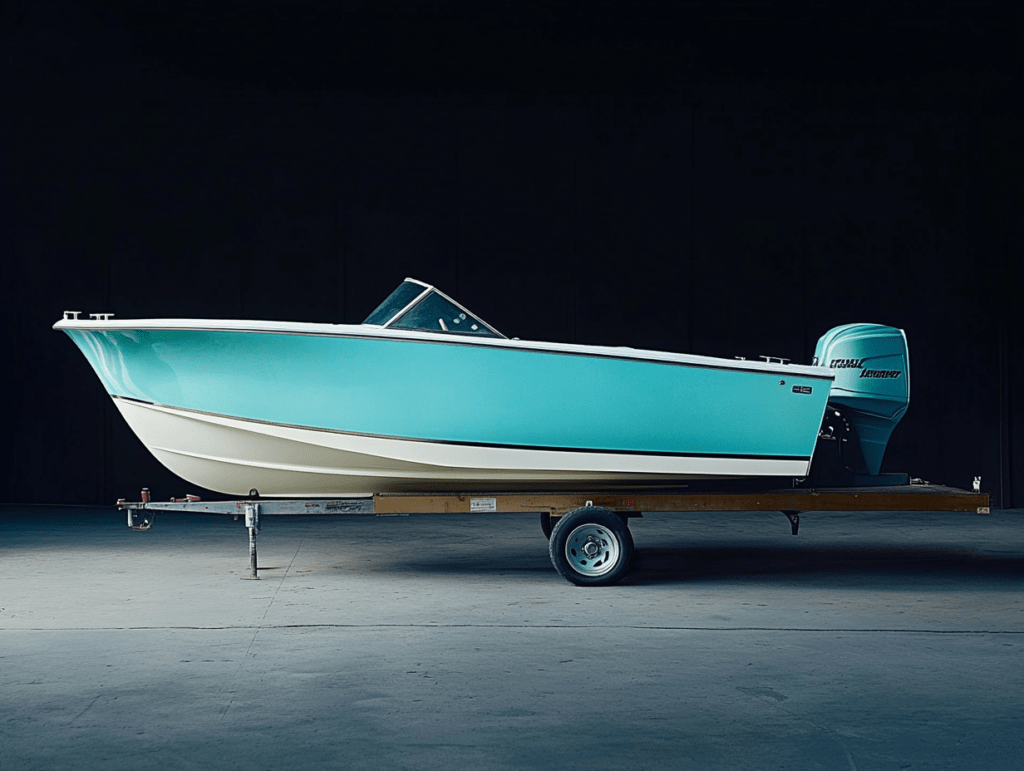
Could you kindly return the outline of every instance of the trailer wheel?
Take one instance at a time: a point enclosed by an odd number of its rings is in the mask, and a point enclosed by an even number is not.
[[[546,539],[550,540],[552,533],[554,524],[552,515],[547,512],[540,513],[540,522],[542,531]]]
[[[576,509],[561,517],[555,525],[549,543],[549,554],[554,567],[563,578],[579,586],[601,586],[615,584],[625,576],[629,569],[634,547],[633,540],[625,520],[611,510],[600,507],[589,506]]]

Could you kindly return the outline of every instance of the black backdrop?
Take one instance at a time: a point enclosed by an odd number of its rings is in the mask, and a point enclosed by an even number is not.
[[[435,283],[509,335],[722,355],[777,355],[808,362],[818,336],[839,323],[873,321],[905,328],[911,347],[912,405],[892,440],[883,468],[965,487],[979,474],[996,504],[1024,506],[1021,184],[1024,14],[1019,3],[968,2],[888,3],[417,3],[22,2],[2,11],[5,59],[2,183],[3,447],[0,501],[108,503],[148,485],[159,498],[194,490],[162,469],[126,428],[72,342],[49,328],[65,308],[135,317],[165,316],[358,322],[406,275]]]

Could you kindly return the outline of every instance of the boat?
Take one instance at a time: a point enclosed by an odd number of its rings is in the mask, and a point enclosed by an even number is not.
[[[409,277],[360,325],[211,319],[118,319],[112,314],[69,311],[53,327],[66,333],[84,354],[128,425],[157,460],[186,481],[223,494],[269,497],[354,497],[386,492],[544,490],[681,486],[690,480],[807,477],[819,438],[845,426],[860,472],[877,476],[889,437],[909,403],[909,359],[903,330],[876,324],[850,324],[823,335],[810,365],[774,358],[755,361],[617,347],[522,340],[508,337],[435,287]]]

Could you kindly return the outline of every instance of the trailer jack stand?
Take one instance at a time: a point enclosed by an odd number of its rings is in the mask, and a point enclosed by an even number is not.
[[[253,503],[245,503],[245,524],[249,534],[250,570],[250,574],[246,580],[259,580],[257,562],[257,555],[256,538],[259,531],[259,504]]]
[[[794,536],[798,534],[800,520],[799,511],[789,510],[784,510],[782,513],[787,517],[791,524],[792,532]]]
[[[150,529],[153,525],[155,521],[155,514],[152,512],[147,512],[143,510],[129,508],[127,511],[127,525],[131,530],[140,531],[144,531]]]

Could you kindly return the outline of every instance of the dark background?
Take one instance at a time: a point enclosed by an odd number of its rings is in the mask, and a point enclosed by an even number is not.
[[[806,3],[494,2],[475,3],[43,2],[20,0],[0,10],[5,58],[0,167],[0,348],[4,353],[1,501],[109,504],[148,485],[159,499],[196,490],[163,470],[128,430],[75,346],[49,327],[68,309],[141,317],[255,318],[358,323],[406,275],[434,283],[512,337],[630,346],[722,356],[770,354],[808,363],[818,337],[834,325],[866,320],[905,328],[911,348],[912,405],[893,437],[883,468],[967,488],[977,474],[996,505],[1024,506],[1022,187],[1024,24],[1021,2]]]

